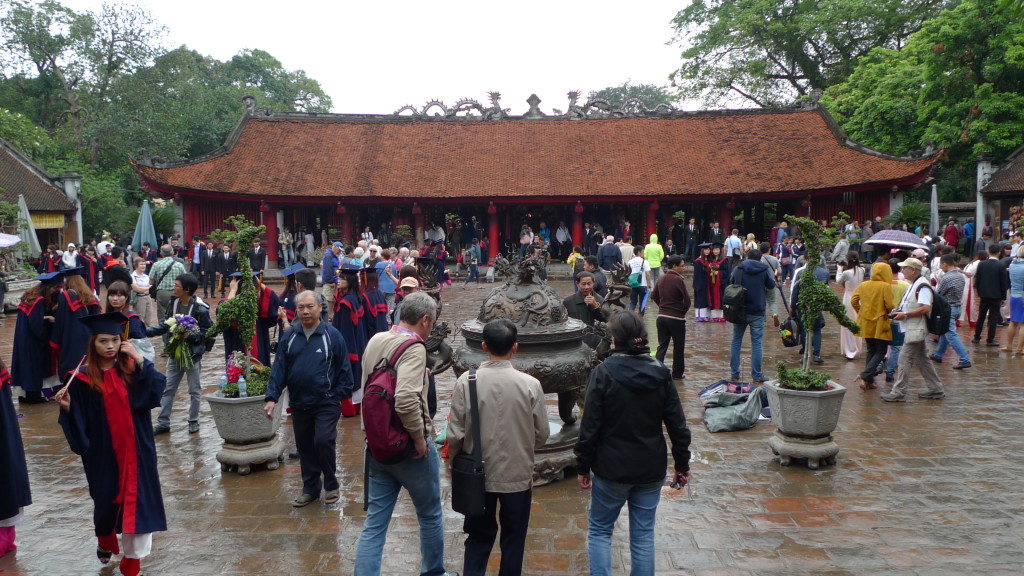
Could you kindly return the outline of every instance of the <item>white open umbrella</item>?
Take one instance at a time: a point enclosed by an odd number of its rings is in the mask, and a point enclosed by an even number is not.
[[[19,217],[21,221],[19,228],[19,236],[26,245],[27,256],[31,258],[36,258],[40,256],[42,251],[28,208],[23,196],[19,194],[18,200],[19,210]]]
[[[0,248],[7,248],[17,244],[22,241],[20,236],[3,233],[0,233]]]

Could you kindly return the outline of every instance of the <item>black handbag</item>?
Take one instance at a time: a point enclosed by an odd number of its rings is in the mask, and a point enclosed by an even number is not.
[[[787,303],[781,287],[777,285],[779,290],[779,295],[786,309],[788,317],[779,328],[782,341],[784,347],[796,347],[799,343],[799,336],[800,328],[794,319]]]
[[[474,446],[471,454],[460,453],[453,457],[451,466],[452,478],[452,507],[454,511],[461,513],[468,517],[482,516],[485,511],[485,474],[480,435],[480,425],[477,394],[476,369],[471,369],[469,375],[469,389]]]

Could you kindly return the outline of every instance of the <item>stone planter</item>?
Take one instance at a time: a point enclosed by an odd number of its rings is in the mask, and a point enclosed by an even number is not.
[[[773,452],[780,457],[780,464],[788,467],[793,458],[806,459],[809,468],[816,469],[823,463],[829,465],[834,464],[839,448],[831,435],[838,423],[842,402],[847,389],[836,382],[829,381],[832,389],[824,391],[789,390],[779,387],[777,380],[764,384],[767,393],[772,417],[777,429],[775,434],[767,441]]]
[[[225,472],[234,469],[241,475],[250,474],[252,464],[265,464],[269,470],[277,469],[283,458],[285,446],[278,434],[282,419],[280,402],[276,405],[274,419],[267,418],[263,410],[266,399],[263,395],[245,398],[227,398],[220,396],[219,392],[205,397],[209,404],[219,434],[224,441],[224,446],[216,456]]]

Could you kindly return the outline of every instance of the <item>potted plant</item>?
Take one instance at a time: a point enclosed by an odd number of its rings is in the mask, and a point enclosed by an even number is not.
[[[269,381],[269,369],[253,358],[249,344],[253,338],[257,316],[258,297],[247,258],[239,258],[239,269],[241,276],[235,297],[220,304],[216,311],[216,321],[207,332],[207,338],[214,338],[229,327],[237,328],[241,342],[246,343],[243,352],[237,352],[229,359],[224,378],[224,385],[216,393],[206,396],[219,434],[225,442],[217,457],[224,471],[235,468],[240,475],[249,474],[251,464],[265,463],[268,469],[276,469],[282,459],[285,446],[277,434],[281,421],[280,403],[273,419],[268,419],[263,411],[266,388]],[[226,219],[226,223],[231,224],[235,230],[215,230],[211,235],[215,240],[233,242],[240,246],[248,246],[265,232],[265,226],[256,226],[240,215]],[[246,382],[246,397],[240,397],[239,382],[243,377]]]
[[[778,379],[765,384],[773,420],[776,424],[776,434],[769,439],[769,444],[775,454],[779,455],[782,465],[789,465],[793,458],[806,459],[809,468],[816,469],[823,463],[834,464],[839,448],[831,435],[837,425],[842,401],[847,389],[830,379],[829,375],[811,369],[812,348],[809,344],[805,345],[800,368],[790,370],[783,361],[778,363]],[[801,275],[799,308],[804,332],[809,338],[818,315],[826,311],[842,325],[855,333],[859,332],[859,326],[845,314],[845,308],[841,300],[826,283],[820,282],[814,275],[814,265],[809,265]],[[787,215],[786,220],[800,229],[807,248],[806,259],[808,263],[820,262],[823,246],[833,238],[841,225],[826,229],[810,219]]]

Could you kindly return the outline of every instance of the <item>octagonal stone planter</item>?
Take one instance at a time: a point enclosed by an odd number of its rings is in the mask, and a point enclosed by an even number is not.
[[[224,441],[224,445],[216,458],[221,464],[224,471],[235,470],[241,475],[250,474],[252,464],[265,464],[269,470],[277,469],[283,458],[285,446],[277,434],[282,421],[281,404],[276,405],[274,419],[267,418],[264,412],[265,395],[243,398],[227,398],[220,396],[219,392],[205,397],[209,405],[219,434]]]
[[[807,461],[808,468],[817,469],[822,464],[834,464],[840,448],[831,435],[837,426],[846,388],[833,381],[828,381],[832,388],[824,391],[791,390],[780,387],[777,381],[769,381],[764,386],[767,393],[773,421],[776,425],[776,433],[767,441],[773,452],[780,457],[780,463],[784,466],[791,464],[794,458]]]

